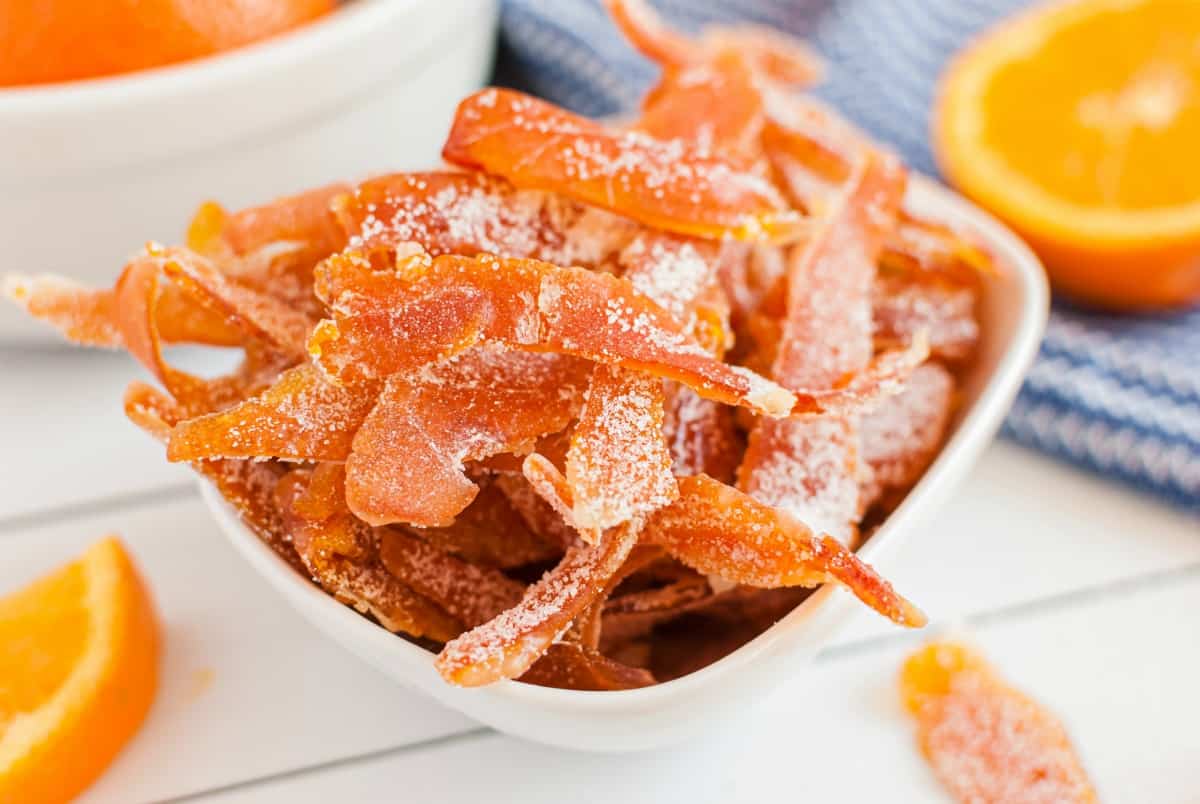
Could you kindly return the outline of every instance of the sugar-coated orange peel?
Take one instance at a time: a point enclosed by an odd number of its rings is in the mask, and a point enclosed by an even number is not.
[[[789,260],[786,312],[772,374],[779,381],[791,387],[834,389],[869,365],[873,351],[870,294],[876,271],[875,263],[885,230],[895,221],[904,184],[903,170],[890,157],[867,155],[810,242],[794,250]],[[752,431],[738,477],[740,488],[769,505],[774,505],[849,545],[857,538],[857,522],[861,513],[857,424],[855,416],[824,416],[813,420],[764,420]],[[900,384],[893,378],[868,384],[878,390],[896,392]],[[900,375],[920,360],[900,359],[893,366]]]
[[[921,750],[947,791],[960,802],[1052,802],[1064,804],[1092,804],[1099,798],[1062,725],[1049,711],[1004,681],[979,652],[957,641],[932,642],[911,655],[903,665],[899,680],[901,699],[917,724],[917,739]]]
[[[893,493],[901,495],[915,484],[935,457],[947,430],[954,404],[955,380],[947,370],[937,363],[927,363],[917,368],[906,381],[903,390],[892,399],[891,403],[870,412],[862,418],[860,431],[862,444],[861,455],[865,468],[861,497],[862,506],[866,508]]]
[[[681,478],[679,501],[653,515],[646,524],[644,538],[665,548],[670,554],[698,571],[757,587],[814,586],[829,582],[840,583],[870,607],[901,625],[918,628],[926,623],[926,616],[844,546],[830,536],[818,534],[791,517],[705,475]]]
[[[637,542],[638,526],[627,524],[605,532],[596,544],[572,548],[555,568],[529,587],[519,604],[496,617],[449,642],[437,657],[436,667],[449,682],[464,686],[478,686],[522,675],[600,594],[608,577],[616,573]]]
[[[471,258],[450,255],[434,258],[420,250],[397,253],[394,265],[377,271],[368,255],[353,252],[327,260],[318,268],[317,292],[334,314],[314,328],[308,347],[316,363],[338,381],[350,382],[402,373],[454,355],[480,343],[497,342],[518,349],[559,352],[681,381],[703,396],[773,416],[787,415],[796,401],[788,391],[750,371],[715,359],[669,314],[622,278],[578,268],[564,268],[535,260],[483,256]]]
[[[480,347],[430,368],[418,376],[397,375],[388,379],[375,405],[355,435],[347,462],[347,501],[356,515],[373,525],[401,522],[422,526],[448,526],[474,498],[479,488],[465,475],[465,462],[496,454],[529,451],[540,436],[562,430],[578,411],[586,378],[585,363],[560,355],[510,351],[500,347]]]
[[[933,461],[952,423],[960,383],[981,341],[978,313],[994,260],[971,236],[905,209],[906,171],[892,155],[800,90],[819,76],[820,63],[802,44],[760,27],[719,25],[688,36],[672,30],[642,0],[606,0],[630,43],[662,68],[661,78],[625,125],[605,125],[511,90],[487,89],[462,101],[444,146],[447,168],[328,185],[236,212],[206,202],[192,219],[184,248],[149,244],[128,261],[111,287],[92,289],[51,276],[7,276],[3,294],[81,345],[125,348],[159,386],[134,381],[125,394],[125,415],[210,482],[256,535],[309,582],[420,647],[439,651],[434,666],[453,685],[475,686],[507,679],[577,690],[629,690],[675,678],[718,659],[768,628],[820,584],[838,584],[899,625],[920,626],[925,617],[849,549],[888,517]],[[242,363],[225,375],[200,377],[174,364],[176,342],[237,349]]]
[[[379,557],[379,535],[350,514],[344,503],[344,472],[338,464],[323,464],[314,472],[295,470],[276,486],[276,498],[296,550],[306,568],[323,587],[340,600],[365,614],[369,614],[390,630],[441,641],[449,639],[462,630],[463,623],[386,569]]]
[[[714,239],[725,237],[789,242],[803,236],[807,228],[803,216],[789,209],[769,181],[675,140],[660,140],[635,131],[616,131],[519,92],[491,87],[467,98],[460,104],[442,156],[454,164],[503,176],[519,187],[557,192],[582,202],[623,214],[646,225],[681,234]]]
[[[598,651],[575,644],[563,642],[550,645],[542,656],[520,677],[521,681],[542,686],[588,691],[636,689],[656,684],[654,676],[647,670],[622,664],[607,657]]]

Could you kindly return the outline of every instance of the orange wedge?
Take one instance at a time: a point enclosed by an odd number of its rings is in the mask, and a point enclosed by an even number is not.
[[[160,638],[158,623],[150,597],[131,560],[117,540],[109,536],[94,545],[77,560],[0,601],[0,801],[33,804],[68,801],[90,784],[108,765],[142,723],[156,692]]]
[[[1055,288],[1078,300],[1114,309],[1142,309],[1181,305],[1200,299],[1200,67],[1200,3],[1171,0],[1076,0],[1036,8],[997,27],[957,55],[944,76],[933,122],[934,147],[942,170],[962,191],[1016,228],[1042,257]]]

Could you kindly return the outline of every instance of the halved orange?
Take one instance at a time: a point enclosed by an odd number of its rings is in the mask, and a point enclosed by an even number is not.
[[[1181,0],[1074,0],[1035,8],[994,28],[959,54],[944,74],[933,122],[934,149],[944,174],[962,191],[1014,227],[1044,259],[1053,285],[1069,297],[1110,308],[1133,309],[1181,305],[1200,298],[1200,3]]]
[[[158,621],[149,594],[129,556],[114,537],[97,542],[77,560],[0,601],[0,802],[31,804],[68,801],[90,784],[106,767],[140,726],[153,700],[157,686],[160,641]]]

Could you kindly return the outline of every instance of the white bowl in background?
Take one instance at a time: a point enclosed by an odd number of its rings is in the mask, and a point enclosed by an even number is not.
[[[126,75],[45,86],[0,89],[0,272],[58,273],[98,286],[112,283],[125,259],[149,239],[178,243],[195,208],[209,198],[235,209],[337,180],[357,180],[370,174],[435,165],[457,101],[485,82],[492,63],[498,0],[351,0],[323,18],[284,35],[206,59]],[[0,305],[0,340],[49,339],[50,329],[39,327],[13,305]]]
[[[804,671],[807,662],[862,604],[839,587],[826,585],[764,633],[726,657],[688,676],[643,689],[612,692],[580,692],[509,682],[469,690],[448,685],[434,669],[433,654],[394,635],[341,604],[294,571],[241,523],[235,511],[204,481],[201,493],[223,531],[246,560],[296,609],[326,635],[406,687],[422,691],[446,705],[502,731],[550,745],[586,750],[631,751],[672,743],[735,718],[773,686]],[[908,204],[914,213],[975,231],[999,259],[1003,272],[987,279],[980,311],[983,337],[977,361],[966,378],[961,411],[943,451],[903,503],[858,553],[886,576],[895,550],[929,521],[968,472],[1001,423],[1038,348],[1048,311],[1048,291],[1040,262],[1020,240],[990,216],[929,179],[917,178],[911,183]],[[921,589],[903,590],[919,604]]]

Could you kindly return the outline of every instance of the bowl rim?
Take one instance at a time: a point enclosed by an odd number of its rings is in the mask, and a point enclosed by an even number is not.
[[[1038,350],[1049,312],[1049,290],[1042,264],[1024,242],[992,216],[933,179],[914,173],[909,187],[921,207],[936,210],[930,217],[955,224],[979,236],[1011,273],[1021,297],[1012,336],[975,401],[957,423],[956,428],[933,463],[895,511],[856,553],[879,569],[898,539],[888,537],[894,531],[905,532],[926,507],[926,500],[948,492],[947,481],[963,471],[954,465],[972,465],[991,441]],[[804,636],[806,626],[829,614],[839,596],[849,603],[850,593],[834,585],[825,584],[773,625],[725,657],[687,675],[644,688],[614,691],[581,691],[546,687],[506,680],[479,688],[463,689],[437,679],[446,688],[434,696],[453,705],[453,696],[460,693],[497,695],[522,705],[533,705],[569,714],[612,714],[614,710],[643,711],[684,695],[697,693],[718,678],[751,664],[762,654],[787,649]],[[236,513],[204,478],[198,478],[202,498],[236,549],[285,596],[304,595],[355,638],[334,638],[344,644],[361,639],[371,641],[379,652],[390,652],[410,663],[420,661],[435,676],[432,653],[399,637],[334,599],[295,570],[243,524]],[[424,688],[415,677],[410,683]]]
[[[202,57],[134,71],[52,83],[0,87],[0,118],[6,115],[31,114],[68,107],[85,114],[104,108],[131,103],[151,103],[158,99],[209,91],[212,85],[233,81],[244,75],[287,71],[297,64],[339,49],[385,22],[431,0],[357,0],[350,4],[338,4],[325,15],[269,37]]]

